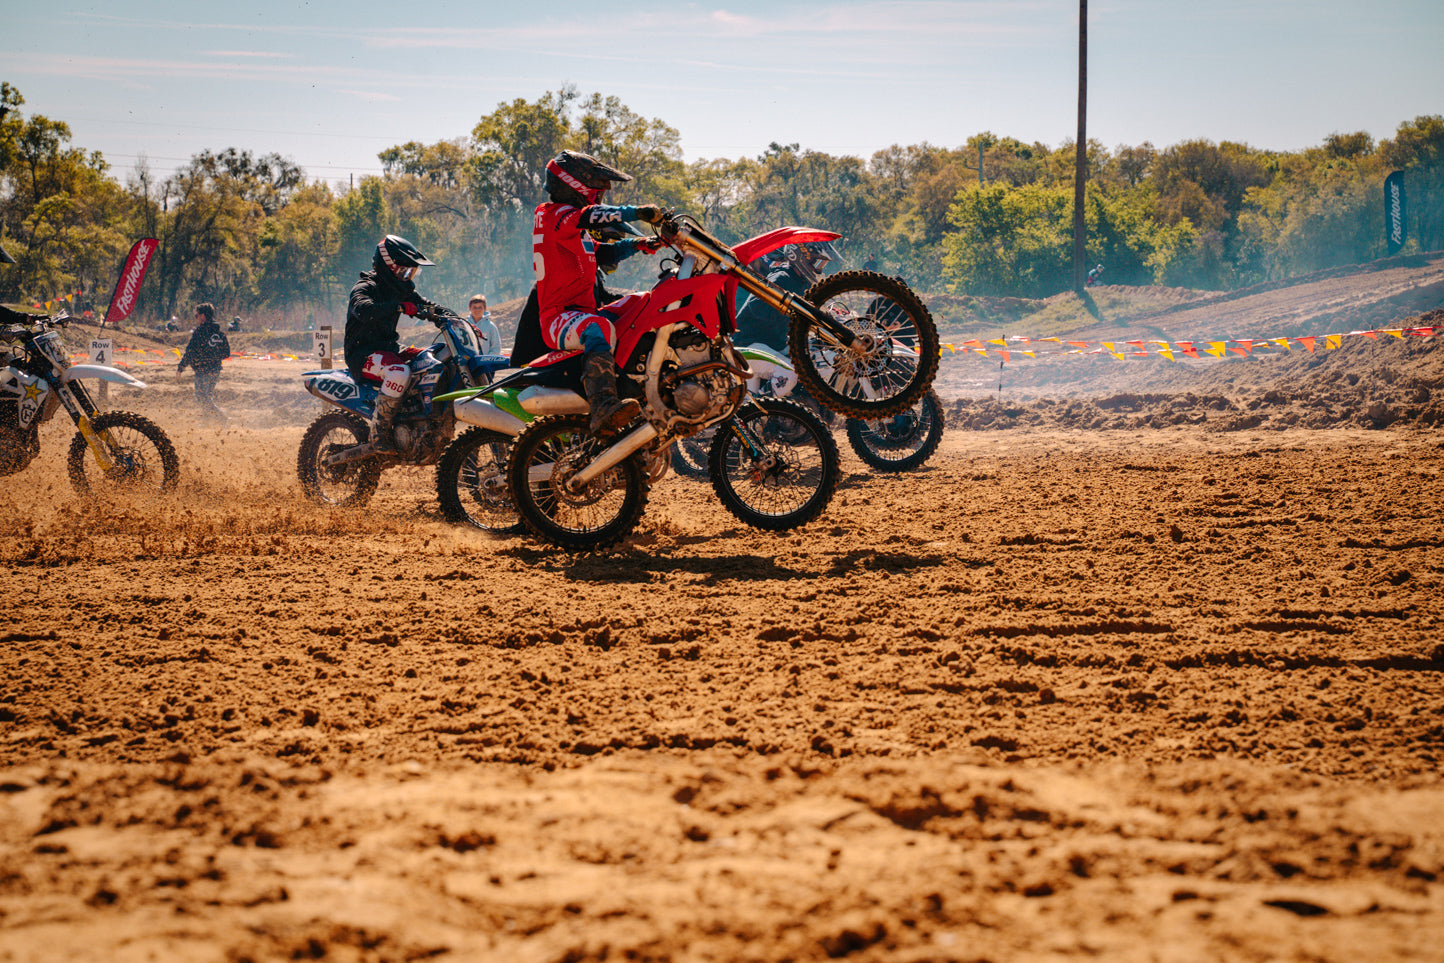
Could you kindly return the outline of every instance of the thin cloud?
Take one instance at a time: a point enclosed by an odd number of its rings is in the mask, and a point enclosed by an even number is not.
[[[382,92],[340,88],[336,88],[334,92],[373,102],[403,102],[406,98]]]
[[[333,67],[310,64],[295,65],[211,60],[193,61],[91,56],[41,53],[25,53],[16,57],[16,68],[36,74],[82,77],[118,84],[135,84],[147,79],[164,81],[167,86],[178,80],[216,80],[289,85],[300,83],[326,86],[330,90],[341,84],[363,89],[371,82],[376,82],[376,71],[359,67]],[[455,84],[447,78],[410,76],[386,79],[386,88],[445,89]]]
[[[264,51],[212,50],[203,52],[208,56],[221,57],[255,58],[296,59],[294,54]]]
[[[761,38],[809,45],[807,51],[790,51],[793,58],[804,52],[807,58],[829,57],[828,44],[840,42],[857,48],[876,47],[883,37],[906,41],[911,48],[971,46],[1052,36],[1061,21],[1056,4],[1042,2],[957,4],[921,2],[869,2],[777,12],[761,19],[725,10],[698,11],[694,8],[671,12],[664,20],[646,9],[600,22],[571,20],[512,27],[492,26],[480,30],[407,26],[365,32],[366,44],[378,48],[516,49],[521,46],[556,55],[592,57],[600,49],[630,49],[639,34],[651,38],[654,59],[672,49],[686,57],[665,59],[684,63],[713,43]],[[1026,19],[1037,26],[1016,27],[1019,10],[1038,13]]]

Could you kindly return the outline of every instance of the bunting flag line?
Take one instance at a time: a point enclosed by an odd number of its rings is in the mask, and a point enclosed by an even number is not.
[[[1160,357],[1179,364],[1185,358],[1201,361],[1200,353],[1219,360],[1230,354],[1250,357],[1271,351],[1277,354],[1289,353],[1296,345],[1313,354],[1319,347],[1327,351],[1338,350],[1347,338],[1366,337],[1378,342],[1380,334],[1402,340],[1411,337],[1431,337],[1444,332],[1444,326],[1415,326],[1405,328],[1365,330],[1319,336],[1284,338],[1195,341],[1132,340],[1124,342],[1097,342],[1016,336],[985,341],[971,339],[962,342],[941,344],[941,354],[965,354],[997,359],[1006,364],[1017,355],[1031,359],[1064,355],[1108,354],[1116,359]],[[181,356],[181,350],[116,347],[117,362],[132,364],[153,364],[172,363],[170,358]],[[275,361],[280,360],[320,363],[315,355],[272,352],[257,354],[233,351],[231,360]],[[73,358],[85,361],[89,356],[76,353]]]
[[[1248,358],[1260,353],[1288,353],[1297,345],[1311,353],[1321,346],[1326,352],[1341,348],[1346,339],[1364,337],[1378,342],[1380,334],[1403,340],[1409,337],[1431,337],[1444,331],[1441,326],[1416,326],[1403,328],[1363,330],[1317,336],[1192,341],[1132,340],[1121,342],[1106,341],[1096,342],[1015,336],[984,341],[977,339],[941,344],[942,354],[971,354],[1008,363],[1015,354],[1031,358],[1065,355],[1108,354],[1117,359],[1159,357],[1179,363],[1184,357],[1201,361],[1200,353],[1216,359],[1232,354]],[[1037,350],[1040,345],[1056,350]]]

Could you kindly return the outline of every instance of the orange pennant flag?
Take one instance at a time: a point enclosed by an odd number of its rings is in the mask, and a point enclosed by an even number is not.
[[[1377,340],[1378,331],[1358,331],[1350,333],[1365,336],[1375,340]]]
[[[1308,351],[1312,353],[1314,350],[1314,346],[1316,339],[1314,336],[1308,336],[1297,339],[1300,343],[1304,345]]]
[[[1232,350],[1242,355],[1246,356],[1250,355],[1254,342],[1251,340],[1234,341],[1235,346]]]

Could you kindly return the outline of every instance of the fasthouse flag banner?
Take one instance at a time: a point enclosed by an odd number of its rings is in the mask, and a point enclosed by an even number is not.
[[[133,245],[117,283],[107,313],[101,325],[118,323],[126,319],[134,309],[147,268],[158,243],[156,238],[142,238]]]
[[[1384,190],[1386,235],[1388,255],[1398,254],[1406,240],[1407,199],[1404,183],[1404,171],[1396,170],[1387,177]]]

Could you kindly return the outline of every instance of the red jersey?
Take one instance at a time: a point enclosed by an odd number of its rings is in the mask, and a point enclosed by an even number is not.
[[[592,209],[548,201],[536,208],[533,227],[533,266],[537,289],[539,313],[543,324],[567,308],[579,308],[594,312],[596,308],[594,287],[597,275],[596,245],[591,234],[581,226]]]

